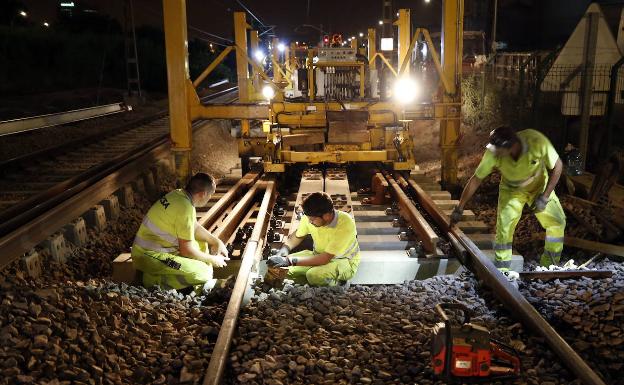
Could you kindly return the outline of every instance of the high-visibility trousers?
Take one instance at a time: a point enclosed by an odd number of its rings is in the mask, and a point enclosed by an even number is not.
[[[288,268],[288,272],[287,279],[290,279],[299,284],[308,284],[312,286],[336,286],[339,282],[350,280],[355,274],[360,261],[359,253],[351,259],[333,259],[325,265],[315,266],[292,266]],[[309,250],[305,250],[289,255],[297,257],[301,260],[314,255],[313,251]]]
[[[172,254],[139,249],[133,246],[132,254],[132,258],[135,268],[143,272],[143,286],[147,288],[157,285],[164,289],[183,289],[192,286],[197,290],[201,290],[206,282],[213,278],[213,268],[210,264],[197,260]],[[206,242],[196,242],[194,245],[204,252],[209,248]],[[180,264],[178,269],[172,267],[167,264],[167,259]]]
[[[521,217],[524,204],[532,205],[534,201],[540,194],[526,191],[501,188],[499,192],[497,215],[495,245],[496,259],[495,264],[500,268],[508,268],[512,257],[512,248],[514,231]],[[540,263],[545,266],[558,263],[562,252],[566,218],[562,207],[554,191],[550,195],[548,203],[543,211],[535,214],[540,224],[546,231],[545,247],[540,259]]]

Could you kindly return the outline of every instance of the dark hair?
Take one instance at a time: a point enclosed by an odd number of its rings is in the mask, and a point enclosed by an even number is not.
[[[314,192],[309,195],[304,199],[302,204],[304,213],[305,215],[315,217],[319,217],[323,215],[323,214],[332,213],[334,210],[333,202],[331,198],[328,193],[322,192]]]
[[[188,193],[192,195],[201,192],[208,191],[212,193],[215,191],[216,185],[214,178],[210,175],[205,173],[197,173],[190,179],[185,188]]]
[[[519,140],[514,129],[510,127],[506,126],[499,126],[490,132],[489,143],[496,147],[505,148],[510,148],[513,144]]]

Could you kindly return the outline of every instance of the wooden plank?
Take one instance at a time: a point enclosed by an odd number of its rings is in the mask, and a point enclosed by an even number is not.
[[[624,208],[624,186],[618,184],[614,184],[607,194],[609,198],[616,207]],[[569,177],[577,187],[582,185],[588,193],[591,188],[591,184],[593,183],[594,175],[586,172],[582,175],[578,176],[573,176]]]
[[[462,216],[462,221],[473,221],[476,219],[476,215],[470,210],[464,210]],[[443,208],[442,213],[445,215],[450,218],[450,216],[453,211],[454,210],[444,209]]]
[[[564,243],[566,246],[570,246],[586,250],[600,252],[605,254],[612,255],[620,256],[624,257],[624,246],[592,241],[574,237],[564,236]]]
[[[457,225],[464,233],[469,234],[483,232],[489,232],[489,226],[481,221],[460,221]]]
[[[447,191],[426,191],[427,195],[429,195],[430,198],[434,200],[451,200],[451,194]]]
[[[441,187],[440,185],[436,183],[432,183],[418,182],[422,189],[426,191],[441,191]]]
[[[494,234],[480,234],[477,233],[473,234],[469,234],[468,236],[477,246],[478,247],[483,250],[492,249],[495,236]]]
[[[612,271],[608,270],[554,270],[552,271],[525,271],[519,272],[520,278],[529,280],[533,279],[548,280],[556,279],[577,278],[581,277],[594,278],[608,278],[612,277]]]
[[[455,206],[457,206],[459,202],[459,200],[434,200],[434,202],[439,209],[444,210],[451,210],[455,208]]]

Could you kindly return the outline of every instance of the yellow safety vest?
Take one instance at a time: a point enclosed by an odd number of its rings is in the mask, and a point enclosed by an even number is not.
[[[522,152],[517,161],[510,156],[496,156],[493,152],[486,150],[480,163],[475,172],[475,176],[483,180],[486,177],[495,169],[499,170],[502,176],[502,181],[501,186],[513,189],[522,189],[531,190],[534,186],[541,185],[548,177],[547,169],[552,170],[559,158],[558,154],[546,136],[535,130],[531,129],[527,129],[516,133],[522,145]]]
[[[334,255],[333,259],[352,259],[359,256],[360,249],[357,239],[357,235],[355,222],[349,214],[335,209],[333,222],[321,227],[317,227],[310,223],[309,218],[303,215],[295,235],[300,238],[310,234],[314,243],[314,254],[328,253]]]
[[[159,252],[174,254],[179,254],[179,248],[178,239],[194,241],[194,234],[196,218],[196,211],[191,202],[191,197],[185,190],[177,189],[167,194],[158,201],[154,203],[143,220],[134,240],[133,249]]]

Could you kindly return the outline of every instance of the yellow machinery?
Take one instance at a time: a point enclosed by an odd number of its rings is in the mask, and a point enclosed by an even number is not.
[[[457,142],[460,124],[460,95],[463,7],[463,0],[444,0],[443,14],[442,57],[440,61],[427,30],[418,28],[412,34],[409,9],[400,9],[395,24],[398,28],[398,55],[387,55],[377,51],[375,28],[368,29],[368,58],[354,38],[350,46],[334,47],[302,47],[295,44],[278,49],[276,39],[267,58],[260,60],[249,54],[250,46],[254,55],[258,45],[258,31],[251,31],[244,12],[234,12],[235,44],[227,48],[192,82],[189,77],[187,56],[185,0],[163,0],[164,8],[168,74],[171,133],[179,182],[183,183],[189,176],[191,140],[191,121],[198,119],[240,119],[239,152],[241,158],[260,157],[266,172],[285,172],[288,165],[296,163],[319,163],[384,162],[396,170],[414,170],[413,140],[409,133],[410,122],[417,119],[435,119],[441,121],[440,140],[443,184],[454,185],[457,181]],[[239,98],[237,103],[201,105],[195,89],[230,52],[236,55]],[[410,61],[420,43],[428,46],[432,64],[439,75],[439,91],[431,98],[416,102],[409,100],[418,86],[410,76]],[[394,77],[394,96],[389,99],[380,98],[377,85],[378,57],[381,65],[389,69]],[[265,72],[264,62],[272,64],[273,74],[271,79]]]

